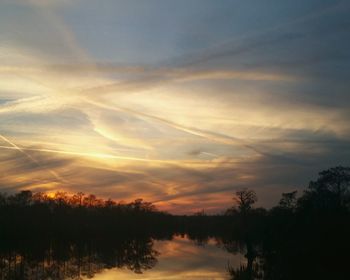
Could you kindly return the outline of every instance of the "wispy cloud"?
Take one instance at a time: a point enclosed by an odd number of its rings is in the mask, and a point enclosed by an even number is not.
[[[76,1],[33,1],[2,1],[6,13],[23,16],[24,26],[7,16],[2,18],[6,25],[0,32],[4,39],[0,44],[0,149],[0,173],[6,175],[0,179],[0,189],[8,191],[21,189],[83,191],[120,199],[132,199],[141,196],[156,203],[159,207],[173,211],[193,211],[206,208],[213,212],[231,203],[230,195],[236,188],[249,187],[257,189],[261,204],[268,205],[284,190],[299,188],[318,170],[333,164],[349,164],[347,151],[349,146],[348,80],[345,74],[349,66],[348,20],[346,16],[349,6],[346,1],[315,4],[312,9],[308,5],[292,6],[290,14],[279,4],[276,13],[262,9],[261,14],[256,20],[261,22],[261,28],[249,28],[256,23],[247,21],[246,17],[230,16],[225,23],[221,17],[222,9],[210,9],[210,13],[219,13],[210,26],[201,22],[203,7],[198,12],[198,17],[189,16],[179,31],[179,20],[167,23],[175,28],[173,34],[139,34],[143,24],[153,24],[154,9],[139,11],[140,17],[111,16],[106,9],[94,9],[96,3]],[[203,45],[197,46],[189,32],[193,27]],[[109,2],[111,12],[118,5],[121,10],[129,11],[123,4]],[[250,11],[252,4],[243,4],[242,11]],[[149,64],[150,58],[159,55],[160,59]],[[145,44],[131,44],[137,39]],[[147,44],[152,45],[153,53]]]

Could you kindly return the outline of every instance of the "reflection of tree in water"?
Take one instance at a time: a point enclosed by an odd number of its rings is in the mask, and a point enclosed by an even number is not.
[[[232,236],[231,239],[240,240],[245,243],[247,264],[237,268],[227,268],[232,280],[245,279],[249,280],[266,279],[270,280],[319,279],[349,279],[348,262],[348,255],[350,251],[350,168],[338,166],[319,173],[319,178],[315,181],[311,181],[307,190],[297,199],[297,192],[284,193],[278,205],[267,211],[260,211],[251,207],[247,208],[241,207],[246,200],[238,199],[238,209],[232,209],[229,213],[236,222],[236,236]],[[234,252],[235,247],[230,242],[229,238],[223,241],[224,247],[230,252]],[[244,198],[248,196],[250,190],[245,190],[238,193],[237,198]]]
[[[260,250],[259,246],[251,244],[252,242],[229,238],[225,237],[220,237],[216,238],[217,245],[233,255],[240,254],[245,257],[245,262],[240,264],[238,267],[234,267],[228,262],[227,270],[232,280],[256,280],[263,279],[263,267],[262,260],[261,256],[259,252]]]
[[[93,278],[95,274],[100,272],[105,269],[118,268],[126,268],[138,273],[151,268],[155,266],[159,253],[153,249],[153,241],[149,238],[142,238],[140,239],[134,239],[115,241],[96,240],[84,242],[44,241],[35,240],[24,242],[11,242],[7,241],[0,244],[0,279],[51,279],[55,280],[64,279],[74,279]]]
[[[239,241],[230,241],[224,243],[224,246],[228,252],[235,254],[239,253],[243,253],[246,259],[246,264],[241,264],[239,267],[235,268],[229,265],[228,270],[230,276],[232,280],[256,280],[263,279],[263,273],[262,260],[259,256],[256,249],[252,245],[248,243],[244,244]]]
[[[322,172],[316,181],[311,181],[307,190],[298,198],[296,192],[284,193],[278,205],[268,210],[252,207],[257,200],[255,192],[251,190],[241,190],[236,192],[235,205],[226,211],[225,215],[208,216],[203,212],[188,216],[175,216],[155,211],[151,204],[138,200],[129,204],[116,204],[111,201],[101,201],[92,195],[85,197],[81,193],[68,198],[64,193],[56,193],[55,198],[51,199],[46,195],[32,194],[29,190],[13,195],[0,194],[0,279],[78,279],[82,277],[91,278],[101,270],[116,267],[124,267],[138,273],[153,267],[158,253],[152,249],[152,239],[148,237],[134,239],[129,236],[151,236],[156,239],[169,238],[174,234],[186,235],[198,245],[205,245],[211,238],[216,237],[218,244],[231,253],[243,253],[247,260],[240,266],[227,268],[231,278],[255,280],[260,279],[276,280],[313,279],[349,279],[348,263],[350,248],[350,169],[339,166]],[[47,242],[43,241],[23,242],[18,241],[31,236],[51,236],[53,240],[62,240]],[[113,241],[64,242],[65,238],[71,240],[83,239],[90,240],[97,236],[110,240],[114,237]],[[7,242],[10,237],[17,241]]]

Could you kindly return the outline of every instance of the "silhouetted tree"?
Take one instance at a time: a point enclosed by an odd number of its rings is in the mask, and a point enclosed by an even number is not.
[[[211,237],[215,237],[219,245],[232,253],[239,251],[247,258],[247,264],[237,268],[230,268],[231,275],[236,279],[290,280],[299,279],[348,279],[347,265],[348,261],[347,255],[350,250],[350,168],[339,166],[320,172],[316,181],[311,181],[306,191],[297,199],[297,192],[283,193],[278,205],[269,210],[253,207],[258,198],[253,190],[237,191],[234,199],[235,205],[226,211],[226,215],[207,215],[204,211],[190,216],[176,216],[158,211],[152,203],[138,199],[130,203],[121,202],[116,204],[112,199],[104,200],[92,195],[86,196],[82,193],[71,195],[60,191],[52,197],[46,194],[23,191],[12,195],[0,194],[0,279],[31,279],[25,275],[26,271],[39,273],[37,279],[65,279],[59,269],[69,264],[72,273],[67,277],[74,278],[83,270],[83,276],[92,277],[95,272],[105,268],[118,267],[127,267],[137,272],[150,268],[156,263],[156,255],[152,248],[154,239],[169,239],[175,234],[186,235],[200,245],[205,244]],[[90,246],[92,241],[86,242],[82,245],[72,244],[62,245],[62,250],[54,244],[64,239],[71,240],[105,240],[109,238],[118,242],[114,247],[105,244],[102,251]],[[29,251],[19,246],[22,240],[33,239],[29,244],[36,244]],[[38,237],[46,239],[50,246],[41,247]],[[40,268],[30,269],[40,262]]]
[[[279,207],[281,207],[283,209],[290,210],[294,210],[297,206],[297,199],[296,194],[297,196],[297,191],[293,191],[293,192],[286,193],[282,193],[282,197],[280,201],[279,202]]]
[[[257,199],[257,197],[255,191],[246,189],[245,190],[241,190],[236,192],[234,199],[234,201],[238,204],[238,208],[240,212],[240,213],[244,214],[251,210],[253,204],[256,203]]]
[[[27,190],[24,190],[18,193],[13,196],[10,196],[9,198],[12,203],[13,204],[15,205],[24,207],[30,205],[32,201],[32,197],[33,195],[31,191]]]
[[[7,203],[8,200],[7,195],[6,193],[0,193],[0,207],[4,207]]]
[[[325,210],[333,210],[350,209],[350,168],[346,167],[338,166],[321,172],[319,174],[319,178],[315,181],[311,181],[309,184],[308,190],[305,191],[304,195],[299,202],[301,206],[308,207],[313,207],[314,209]]]

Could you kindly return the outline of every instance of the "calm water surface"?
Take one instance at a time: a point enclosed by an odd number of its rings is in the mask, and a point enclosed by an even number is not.
[[[246,260],[234,242],[225,248],[220,241],[213,239],[202,241],[194,241],[184,236],[175,236],[170,240],[155,240],[148,237],[124,239],[120,238],[93,240],[77,240],[73,241],[61,240],[27,240],[23,241],[15,240],[0,240],[0,280],[22,279],[27,280],[48,280],[87,279],[102,280],[121,279],[125,280],[132,279],[216,279],[229,279],[228,267],[238,268],[246,264]],[[229,253],[227,248],[235,254]]]
[[[95,275],[94,280],[129,279],[137,280],[135,279],[187,279],[191,280],[206,279],[216,280],[229,279],[227,269],[228,263],[233,267],[238,267],[242,264],[246,263],[245,259],[241,253],[233,254],[229,253],[224,249],[217,245],[216,241],[211,239],[205,244],[199,245],[185,237],[176,236],[172,241],[154,241],[154,250],[158,252],[157,261],[156,265],[151,269],[143,271],[141,274],[133,272],[126,268],[104,270],[100,273]]]

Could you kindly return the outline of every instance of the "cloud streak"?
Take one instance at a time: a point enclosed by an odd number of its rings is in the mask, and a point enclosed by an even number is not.
[[[39,166],[41,166],[40,162],[37,160],[23,149],[21,148],[4,136],[0,134],[0,139],[1,139],[12,146],[10,147],[3,147],[12,149],[11,148],[20,152],[21,153],[22,153],[28,158],[35,164]],[[56,173],[56,172],[50,169],[47,169],[47,170],[58,182],[67,183],[67,181]]]
[[[347,151],[349,146],[348,80],[345,74],[349,67],[349,24],[346,13],[350,9],[346,1],[309,3],[296,6],[290,1],[276,4],[272,10],[258,2],[238,4],[234,2],[220,5],[199,2],[197,7],[184,10],[182,4],[174,3],[174,13],[165,21],[160,11],[170,3],[149,4],[135,10],[133,3],[110,2],[97,9],[96,3],[76,1],[8,1],[0,4],[0,35],[4,39],[0,44],[0,107],[1,173],[6,175],[0,181],[0,189],[8,191],[21,189],[81,191],[126,200],[141,196],[170,211],[194,211],[204,207],[214,212],[231,203],[230,195],[236,188],[245,187],[255,188],[261,198],[260,205],[270,205],[284,191],[302,187],[318,170],[334,164],[350,164]],[[163,25],[171,28],[172,32],[161,32]],[[131,17],[130,9],[137,13]]]

